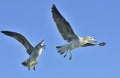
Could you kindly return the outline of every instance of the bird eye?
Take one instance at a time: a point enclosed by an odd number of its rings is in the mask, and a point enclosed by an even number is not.
[[[93,39],[91,37],[88,39]]]

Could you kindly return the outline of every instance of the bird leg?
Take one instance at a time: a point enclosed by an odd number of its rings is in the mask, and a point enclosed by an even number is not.
[[[30,67],[28,67],[28,70],[30,70]]]
[[[36,71],[36,67],[34,65],[33,70]]]
[[[72,54],[70,50],[70,55],[69,60],[73,59],[72,58]]]

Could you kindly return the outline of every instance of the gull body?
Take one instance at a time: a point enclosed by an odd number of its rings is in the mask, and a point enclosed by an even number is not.
[[[72,28],[68,21],[66,21],[66,20],[60,13],[54,4],[53,3],[52,10],[52,15],[55,22],[58,30],[63,38],[63,39],[67,41],[67,44],[59,46],[56,46],[57,49],[60,54],[64,54],[65,52],[64,58],[66,56],[69,51],[70,53],[70,59],[69,57],[70,61],[72,59],[72,55],[71,51],[76,48],[80,47],[93,46],[104,46],[105,45],[104,41],[103,43],[95,44],[97,42],[94,38],[90,36],[82,37],[78,36]]]
[[[33,66],[33,70],[36,70],[35,67],[38,62],[38,59],[41,54],[43,49],[45,46],[44,44],[45,40],[43,40],[38,44],[34,47],[31,45],[25,37],[18,33],[10,31],[0,31],[3,33],[6,35],[7,35],[14,38],[20,42],[26,49],[26,51],[29,55],[29,58],[22,62],[22,65],[26,66],[28,69],[29,71],[31,66],[32,68]]]

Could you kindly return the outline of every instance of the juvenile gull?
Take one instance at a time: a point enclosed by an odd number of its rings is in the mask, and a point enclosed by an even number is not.
[[[104,42],[97,44],[96,43],[97,41],[93,38],[91,36],[83,37],[78,36],[73,30],[71,26],[67,20],[66,22],[66,20],[60,13],[57,9],[55,5],[53,3],[52,10],[52,15],[57,27],[57,28],[59,31],[64,40],[66,40],[68,43],[64,45],[58,46],[56,46],[56,47],[58,51],[61,55],[64,54],[66,54],[64,56],[65,58],[67,54],[69,51],[70,55],[69,59],[71,60],[72,59],[72,55],[71,51],[76,48],[80,47],[93,46],[103,46],[106,44]]]
[[[46,46],[44,44],[45,40],[43,40],[38,44],[34,47],[30,44],[28,40],[22,35],[18,33],[9,31],[0,31],[3,33],[6,35],[7,35],[14,38],[20,42],[26,49],[26,51],[29,55],[29,58],[22,62],[22,65],[26,66],[28,69],[29,71],[31,66],[32,68],[33,66],[33,70],[36,70],[35,67],[38,62],[38,59],[42,52],[42,49]]]

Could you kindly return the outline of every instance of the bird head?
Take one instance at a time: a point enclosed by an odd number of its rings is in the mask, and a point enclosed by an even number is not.
[[[38,48],[44,48],[45,50],[45,44],[44,46],[45,40],[43,40],[35,47]]]
[[[85,40],[89,43],[96,43],[97,41],[93,38],[91,36],[87,36],[86,38],[85,36]]]

